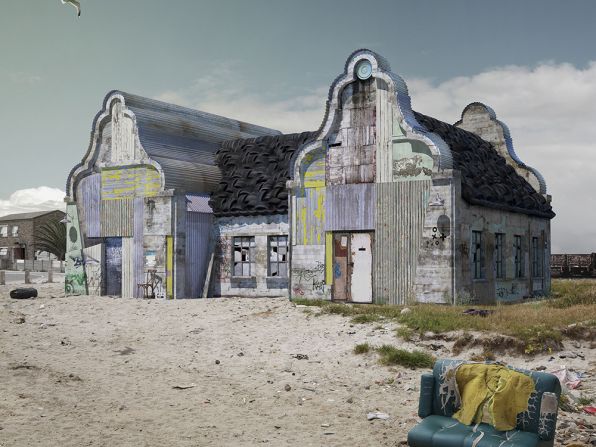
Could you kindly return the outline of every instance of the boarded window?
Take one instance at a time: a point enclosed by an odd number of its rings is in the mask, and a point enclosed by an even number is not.
[[[12,237],[18,237],[19,233],[19,227],[15,225],[16,226],[12,226]]]
[[[288,238],[287,234],[282,236],[269,236],[268,241],[268,276],[273,277],[279,277],[288,278]]]
[[[254,235],[249,237],[233,237],[233,276],[249,277],[255,275],[255,239]]]
[[[0,256],[7,256],[8,252],[8,248],[6,247],[0,247]]]
[[[522,237],[519,235],[514,235],[514,268],[515,278],[523,278],[524,276],[523,249],[522,244]]]
[[[484,277],[483,272],[483,264],[482,241],[482,231],[472,231],[472,256],[473,278],[476,279],[481,279]]]
[[[500,279],[505,278],[505,271],[503,259],[504,259],[504,233],[495,233],[495,272],[496,278]]]
[[[0,225],[0,237],[8,237],[8,226],[6,225]]]

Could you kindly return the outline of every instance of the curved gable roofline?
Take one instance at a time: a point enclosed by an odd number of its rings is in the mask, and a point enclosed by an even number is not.
[[[330,133],[337,118],[341,91],[349,84],[356,80],[355,67],[361,61],[366,59],[372,64],[372,77],[384,80],[395,95],[398,109],[403,118],[403,127],[413,136],[425,142],[436,153],[439,163],[439,169],[452,169],[453,161],[450,148],[439,135],[429,132],[416,119],[412,110],[411,101],[406,83],[400,76],[392,72],[389,62],[382,56],[370,49],[358,49],[350,54],[344,65],[344,72],[335,78],[330,87],[323,120],[317,132],[316,141],[306,144],[294,154],[291,161],[293,180],[297,179],[299,167],[302,159],[307,153],[317,150],[320,145],[319,141],[325,138]]]
[[[113,89],[104,96],[102,108],[96,115],[93,121],[89,146],[83,160],[72,169],[68,177],[66,185],[67,195],[72,199],[74,192],[74,179],[80,174],[89,172],[97,157],[97,147],[102,125],[111,115],[111,108],[114,101],[121,101],[126,114],[132,118],[138,131],[138,142],[150,158],[151,162],[162,174],[162,184],[166,187],[177,187],[191,191],[199,185],[216,183],[219,176],[218,170],[213,164],[213,155],[222,141],[268,135],[279,135],[279,131],[261,126],[148,98]]]
[[[463,123],[465,113],[473,107],[482,107],[490,117],[490,120],[494,122],[502,128],[507,151],[511,157],[519,166],[528,170],[537,177],[539,185],[539,192],[542,194],[547,194],[547,187],[546,182],[542,174],[536,169],[528,165],[521,160],[514,149],[513,142],[509,128],[505,123],[497,119],[497,116],[493,108],[481,102],[472,102],[464,107],[459,120],[453,125],[458,127]]]

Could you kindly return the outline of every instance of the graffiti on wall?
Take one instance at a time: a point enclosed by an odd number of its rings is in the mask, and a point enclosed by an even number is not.
[[[325,292],[325,265],[323,262],[317,261],[316,265],[311,268],[296,268],[292,270],[293,283],[295,284],[292,289],[294,295],[304,296],[306,290],[310,290],[318,295],[323,295]]]
[[[501,286],[496,288],[496,293],[497,299],[502,300],[514,299],[518,298],[519,291],[517,283],[512,283],[510,287]]]
[[[437,248],[438,246],[442,246],[442,241],[443,243],[448,236],[449,235],[439,230],[436,226],[432,228],[431,236],[425,240],[425,244],[427,248]]]
[[[122,169],[113,169],[107,168],[102,170],[101,175],[101,196],[103,200],[109,200],[136,197],[146,197],[153,196],[159,193],[161,186],[161,178],[159,173],[155,168],[147,166]]]
[[[65,295],[83,295],[87,294],[86,280],[83,257],[83,246],[80,231],[78,212],[76,204],[67,204],[66,228],[67,234],[67,244],[65,284]]]

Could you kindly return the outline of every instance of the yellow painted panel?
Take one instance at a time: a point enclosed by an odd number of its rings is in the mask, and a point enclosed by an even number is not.
[[[154,196],[158,194],[161,189],[161,178],[159,172],[151,166],[138,166],[121,169],[106,168],[101,171],[101,195],[103,200],[111,200],[131,197]]]
[[[166,236],[166,243],[167,247],[166,252],[166,294],[168,299],[173,299],[173,277],[174,279],[173,270],[173,236]]]
[[[325,239],[325,253],[326,285],[332,285],[333,277],[333,236],[332,232],[326,232]]]

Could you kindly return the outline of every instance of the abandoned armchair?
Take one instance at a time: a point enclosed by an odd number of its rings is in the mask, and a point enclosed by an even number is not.
[[[435,363],[432,374],[422,374],[418,415],[424,419],[408,433],[408,446],[413,447],[552,447],[554,442],[558,405],[561,389],[559,380],[551,374],[513,368],[494,363],[476,363],[457,360],[440,360]]]

